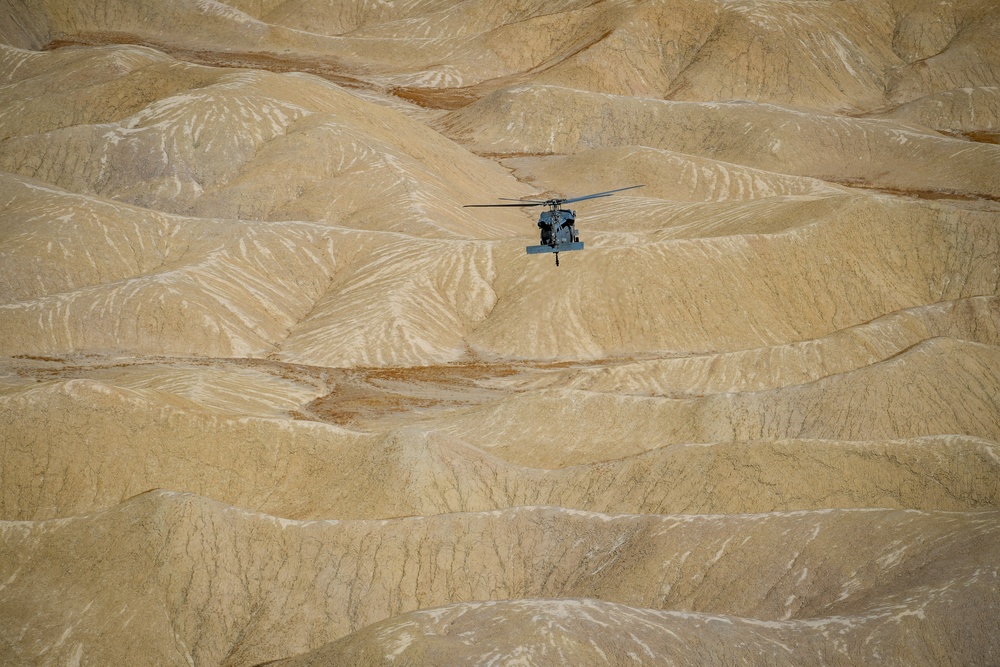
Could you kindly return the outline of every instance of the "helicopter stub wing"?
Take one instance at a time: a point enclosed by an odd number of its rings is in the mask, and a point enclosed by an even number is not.
[[[527,246],[526,249],[527,254],[558,253],[584,249],[584,242],[574,242],[551,245],[543,245]]]

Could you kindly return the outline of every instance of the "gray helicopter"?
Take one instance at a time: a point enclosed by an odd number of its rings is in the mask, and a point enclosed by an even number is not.
[[[555,266],[559,266],[559,253],[563,252],[584,249],[584,243],[580,241],[575,227],[576,211],[561,208],[562,205],[595,198],[610,196],[618,192],[643,187],[643,185],[638,185],[574,198],[539,200],[517,200],[505,198],[499,198],[505,201],[519,202],[504,204],[481,204],[465,205],[465,207],[519,207],[546,206],[550,208],[540,214],[537,224],[540,230],[540,245],[526,246],[527,254],[555,253]]]

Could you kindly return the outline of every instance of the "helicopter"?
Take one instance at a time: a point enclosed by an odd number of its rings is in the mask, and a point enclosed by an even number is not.
[[[584,249],[584,243],[580,241],[575,227],[576,211],[561,208],[563,205],[589,199],[610,196],[618,192],[643,187],[642,184],[608,191],[571,198],[557,198],[545,200],[519,200],[504,198],[498,199],[519,203],[493,204],[471,204],[463,207],[522,207],[545,206],[550,208],[540,214],[537,225],[540,230],[540,245],[526,246],[526,254],[555,253],[555,265],[559,267],[559,253],[563,252]]]

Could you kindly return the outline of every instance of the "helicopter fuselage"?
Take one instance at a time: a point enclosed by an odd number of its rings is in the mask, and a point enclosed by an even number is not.
[[[556,253],[583,249],[584,244],[578,240],[578,236],[575,226],[576,212],[571,210],[554,208],[540,213],[537,225],[540,231],[540,245],[526,247],[527,254]]]
[[[576,212],[571,210],[559,208],[564,204],[610,196],[616,193],[641,187],[642,184],[623,188],[571,198],[556,198],[544,200],[509,200],[517,203],[491,204],[470,204],[465,207],[527,207],[544,206],[549,209],[541,213],[537,223],[540,233],[540,245],[526,247],[527,254],[554,253],[556,266],[559,266],[559,252],[584,249],[584,243],[579,241],[575,226]]]

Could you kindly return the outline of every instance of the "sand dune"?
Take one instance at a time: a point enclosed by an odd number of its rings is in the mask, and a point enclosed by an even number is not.
[[[780,0],[421,0],[322,2],[315,0],[0,0],[0,662],[6,664],[677,665],[987,665],[997,661],[1000,483],[1000,155],[998,113],[1000,23],[993,0],[788,3]],[[583,252],[531,256],[539,207],[467,208],[463,205],[569,198],[641,184],[645,187],[573,203]]]

